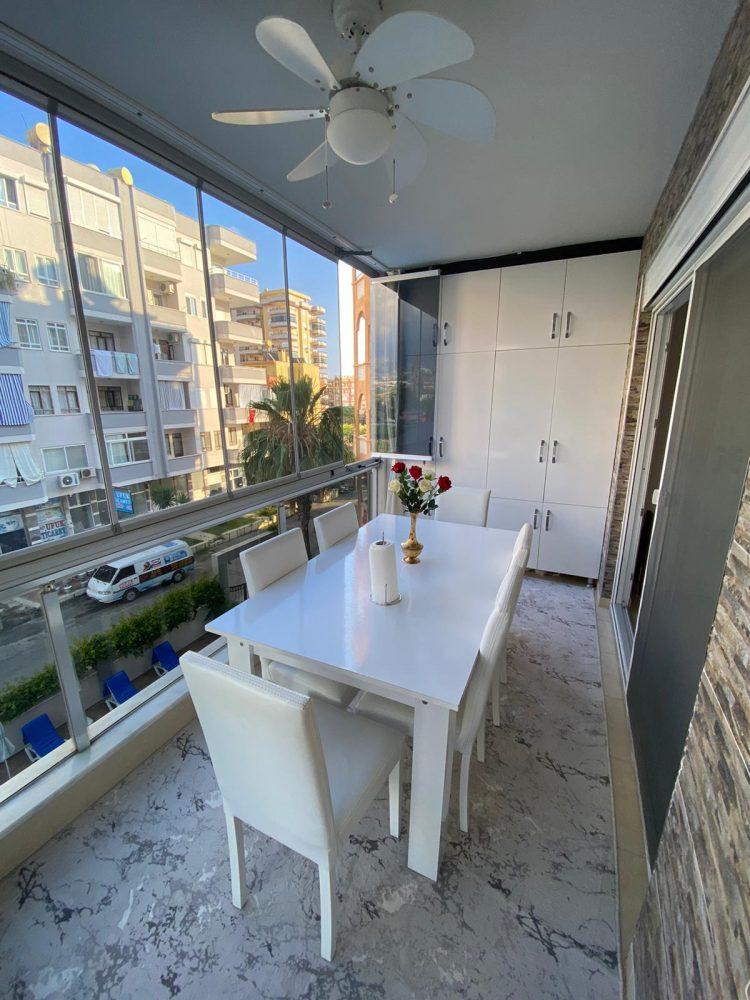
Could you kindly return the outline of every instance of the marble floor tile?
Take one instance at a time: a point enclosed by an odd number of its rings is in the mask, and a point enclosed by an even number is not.
[[[445,829],[439,880],[430,882],[406,868],[408,806],[405,802],[401,839],[390,837],[385,790],[349,839],[337,874],[338,940],[333,964],[320,959],[317,871],[310,862],[251,829],[245,831],[249,900],[242,912],[231,906],[222,802],[199,726],[195,722],[0,883],[0,963],[4,995],[15,998],[146,1000],[163,997],[334,1000],[462,997],[473,1000],[614,1000],[619,996],[615,875],[607,745],[592,590],[568,582],[528,577],[524,584],[509,648],[509,680],[503,691],[500,728],[488,725],[486,764],[471,763],[470,833],[458,829],[455,798]]]

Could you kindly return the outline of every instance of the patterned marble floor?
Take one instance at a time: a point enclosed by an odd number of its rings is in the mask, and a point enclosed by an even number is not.
[[[317,877],[314,865],[250,829],[246,837],[250,899],[242,913],[231,907],[223,814],[209,758],[197,723],[185,730],[0,884],[0,994],[15,998],[255,998],[331,1000],[338,998],[441,998],[606,1000],[619,996],[610,785],[592,590],[572,583],[527,577],[513,627],[501,728],[488,727],[487,764],[472,766],[470,835],[460,833],[454,806],[447,825],[440,879],[435,885],[406,869],[406,840],[389,837],[385,794],[354,832],[338,879],[340,906],[336,960],[329,966],[319,956]]]

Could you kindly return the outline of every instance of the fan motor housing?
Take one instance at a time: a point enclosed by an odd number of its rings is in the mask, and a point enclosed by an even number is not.
[[[362,38],[373,32],[383,19],[382,4],[379,0],[333,0],[332,8],[334,23],[342,38]]]
[[[389,100],[385,94],[375,89],[363,86],[352,86],[333,94],[330,105],[330,120],[327,132],[327,139],[334,152],[342,159],[352,164],[361,165],[372,163],[386,152],[393,138],[393,128]]]

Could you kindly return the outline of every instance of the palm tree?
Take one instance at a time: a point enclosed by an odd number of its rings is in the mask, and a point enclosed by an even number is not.
[[[270,397],[253,405],[255,410],[267,415],[267,420],[246,435],[242,459],[248,483],[263,482],[291,474],[294,470],[294,426],[292,404],[292,391],[289,381],[280,378],[272,385]],[[311,469],[342,460],[346,462],[353,461],[354,455],[343,439],[342,407],[323,407],[319,404],[326,388],[315,390],[310,376],[302,376],[295,380],[294,389],[300,469]],[[307,494],[296,499],[301,527],[309,555],[310,549],[309,527],[313,495]]]

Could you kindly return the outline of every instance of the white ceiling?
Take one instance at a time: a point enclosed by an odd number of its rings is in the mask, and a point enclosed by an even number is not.
[[[278,193],[389,266],[406,266],[640,234],[645,228],[691,118],[735,6],[733,0],[493,0],[385,2],[386,15],[405,9],[431,10],[452,19],[471,35],[477,48],[473,59],[436,75],[463,80],[484,90],[496,107],[498,125],[496,142],[486,148],[467,144],[423,127],[429,150],[428,166],[417,182],[390,207],[387,180],[381,163],[359,168],[339,163],[332,173],[332,209],[323,211],[321,178],[290,184],[284,175],[323,139],[320,121],[260,128],[235,128],[211,121],[210,111],[230,107],[297,107],[315,103],[316,92],[272,60],[256,43],[253,27],[261,17],[276,13],[302,22],[331,65],[347,53],[332,24],[329,0],[132,0],[121,4],[68,0],[45,6],[43,18],[36,4],[5,5],[5,23],[110,84],[240,166]]]

